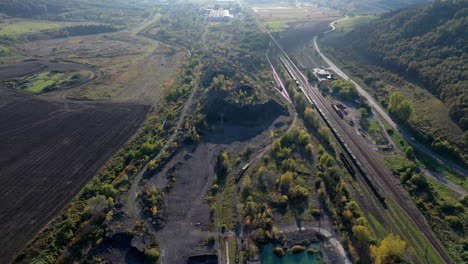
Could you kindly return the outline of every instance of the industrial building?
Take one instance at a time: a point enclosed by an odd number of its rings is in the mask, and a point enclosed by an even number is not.
[[[234,16],[230,14],[229,10],[221,9],[217,9],[219,10],[210,10],[209,16],[208,17],[208,21],[211,22],[228,22],[232,20],[233,20]]]
[[[318,79],[323,80],[332,80],[334,79],[332,73],[325,69],[321,68],[316,68],[315,70],[314,68],[314,73],[315,73]]]

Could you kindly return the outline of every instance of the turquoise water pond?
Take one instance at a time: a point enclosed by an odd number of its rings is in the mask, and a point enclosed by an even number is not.
[[[293,254],[289,253],[289,252],[282,257],[279,257],[274,254],[273,251],[274,248],[281,245],[268,244],[261,247],[261,263],[264,264],[313,264],[326,263],[323,253],[319,258],[320,253],[310,254],[305,251],[310,248],[319,249],[319,244],[312,244],[308,246],[304,252],[297,254]]]

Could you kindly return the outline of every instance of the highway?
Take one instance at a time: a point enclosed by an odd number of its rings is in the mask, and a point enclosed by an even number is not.
[[[455,169],[463,175],[468,175],[468,171],[460,166],[442,157],[431,150],[425,146],[421,144],[416,141],[397,124],[395,123],[389,115],[375,100],[370,94],[357,83],[353,80],[340,69],[327,57],[322,53],[318,45],[317,40],[318,36],[315,36],[313,40],[314,46],[316,50],[322,58],[329,66],[330,69],[334,72],[340,77],[353,83],[356,87],[360,95],[366,99],[369,103],[375,112],[377,112],[391,127],[399,132],[409,142],[415,147],[427,154],[433,157],[439,161],[445,164],[450,168]],[[335,30],[335,24],[340,21],[348,19],[348,17],[330,23],[331,30],[326,31],[322,33],[324,34],[330,33]]]
[[[386,166],[381,156],[373,150],[364,139],[360,136],[345,122],[337,115],[331,107],[330,103],[324,99],[316,87],[312,87],[305,76],[288,56],[281,46],[262,23],[257,20],[257,23],[262,30],[268,34],[279,50],[281,61],[290,74],[297,80],[302,91],[306,96],[309,101],[317,110],[325,122],[330,128],[337,139],[347,151],[348,157],[356,163],[363,173],[369,177],[375,188],[383,192],[387,199],[387,204],[389,199],[393,200],[402,210],[421,232],[429,243],[445,263],[452,263],[450,258],[433,234],[431,229],[423,216],[417,208],[407,193],[395,178]],[[400,226],[405,226],[404,220],[394,216],[393,221],[397,221]],[[407,233],[399,235],[404,235],[408,239],[416,237]],[[378,210],[385,210],[386,204]]]

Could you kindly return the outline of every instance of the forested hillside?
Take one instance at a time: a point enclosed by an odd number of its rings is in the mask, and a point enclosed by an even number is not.
[[[373,23],[356,29],[337,42],[348,43],[345,49],[358,52],[374,59],[379,65],[410,78],[415,81],[421,83],[423,87],[441,99],[449,107],[450,115],[459,125],[464,130],[468,129],[468,13],[468,0],[448,0],[389,13]]]
[[[407,6],[418,4],[430,2],[430,0],[355,0],[351,1],[347,0],[312,0],[312,2],[317,4],[323,6],[338,10],[346,14],[368,14],[385,12],[393,10],[400,8],[409,7]]]

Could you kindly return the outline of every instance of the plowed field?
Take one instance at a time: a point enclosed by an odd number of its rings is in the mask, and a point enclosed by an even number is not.
[[[0,88],[0,187],[0,242],[0,263],[8,263],[35,234],[72,199],[83,186],[128,139],[133,135],[144,120],[148,111],[148,106],[133,104],[69,102],[57,102],[40,99]]]

